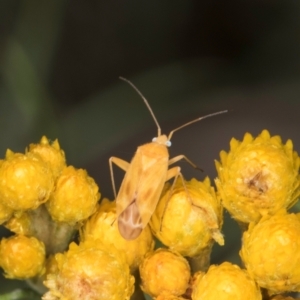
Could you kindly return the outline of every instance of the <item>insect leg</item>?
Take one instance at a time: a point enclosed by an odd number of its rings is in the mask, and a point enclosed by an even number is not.
[[[174,187],[178,177],[179,175],[182,181],[183,186],[187,194],[189,194],[187,189],[186,188],[186,187],[182,173],[179,171],[181,170],[179,166],[177,166],[168,170],[167,174],[167,178],[166,181],[171,180],[169,179],[174,178],[170,191],[169,198],[170,198],[173,192]],[[165,207],[164,211],[164,213],[166,209]],[[168,201],[167,202],[168,204]]]
[[[184,155],[179,155],[170,159],[168,164],[170,165],[183,159],[187,162],[193,167],[203,172],[204,171],[200,168],[190,160]],[[183,185],[188,196],[188,197],[193,205],[192,200],[186,187],[183,176],[182,175],[180,172],[180,168],[178,173],[178,174],[173,176],[174,178],[175,176],[174,183],[177,179],[177,177],[180,176],[182,180]],[[180,167],[174,167],[170,169],[169,168],[167,175],[167,179],[166,181],[172,178],[172,176],[170,177],[168,179],[168,173],[175,168],[179,168]],[[171,191],[172,191],[174,184],[173,182],[173,185]]]
[[[113,168],[113,163],[118,166],[118,167],[126,172],[130,164],[124,160],[121,159],[116,157],[110,157],[109,160],[110,173],[111,177],[112,185],[115,199],[116,197],[116,190],[114,177]]]
[[[168,165],[170,165],[179,161],[183,159],[190,164],[193,168],[203,171],[201,168],[200,168],[190,160],[184,155],[180,155],[176,156],[170,159]]]

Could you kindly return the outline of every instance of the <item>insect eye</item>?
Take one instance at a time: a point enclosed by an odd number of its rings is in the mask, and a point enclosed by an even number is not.
[[[154,137],[152,140],[152,142],[156,142],[157,141],[157,137]]]
[[[167,147],[170,147],[172,143],[171,142],[169,139],[168,141],[165,142],[167,143],[165,143]]]

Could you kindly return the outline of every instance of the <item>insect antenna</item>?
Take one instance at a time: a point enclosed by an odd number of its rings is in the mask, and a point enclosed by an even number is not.
[[[179,130],[194,123],[204,119],[207,118],[217,115],[222,114],[228,112],[228,110],[224,110],[222,111],[221,111],[209,114],[198,118],[182,125],[177,128],[173,130],[169,133],[168,140],[170,141],[172,136],[174,133],[174,132]]]
[[[118,78],[126,82],[130,85],[131,85],[134,90],[138,93],[143,100],[151,114],[157,127],[158,131],[158,136],[161,136],[161,129],[159,124],[155,116],[153,111],[150,106],[147,100],[135,85],[129,80],[123,77],[120,77]]]

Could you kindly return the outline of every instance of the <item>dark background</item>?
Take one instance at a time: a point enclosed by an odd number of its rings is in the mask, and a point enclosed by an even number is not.
[[[300,17],[300,1],[238,1],[160,0],[104,1],[88,0],[14,1],[0,1],[0,154],[4,158],[6,149],[23,152],[28,143],[38,142],[43,134],[52,140],[57,138],[65,151],[68,163],[78,168],[86,168],[98,183],[103,197],[113,198],[107,159],[113,155],[130,161],[137,146],[152,140],[157,131],[154,122],[142,101],[133,89],[117,77],[123,76],[133,81],[149,101],[165,133],[196,117],[228,108],[230,113],[202,121],[174,134],[170,155],[184,154],[204,170],[201,174],[184,163],[180,164],[187,179],[194,177],[202,179],[207,175],[213,180],[216,175],[213,159],[218,159],[220,150],[228,150],[231,137],[241,139],[246,131],[256,135],[264,129],[269,129],[272,135],[280,135],[285,143],[288,138],[292,139],[296,150],[300,152],[299,125],[298,117],[300,110]],[[217,247],[213,255],[213,262],[230,260],[238,263],[237,252],[239,245],[238,230],[227,216],[224,230],[226,247]],[[116,171],[118,186],[124,173]]]

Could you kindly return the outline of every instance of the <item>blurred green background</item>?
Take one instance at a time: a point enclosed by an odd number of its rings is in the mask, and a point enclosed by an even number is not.
[[[183,174],[187,178],[196,177],[202,180],[207,174],[212,180],[216,175],[213,159],[218,159],[220,150],[228,150],[230,137],[241,139],[246,131],[256,135],[263,129],[269,129],[272,135],[279,134],[284,139],[292,138],[296,151],[300,151],[299,127],[300,97],[300,1],[240,1],[236,0],[222,1],[195,0],[153,1],[84,0],[19,1],[1,0],[0,5],[0,137],[0,153],[3,158],[7,148],[22,152],[29,143],[36,142],[44,135],[51,139],[57,138],[66,153],[68,164],[87,169],[99,184],[102,196],[113,198],[107,159],[114,155],[129,161],[137,146],[152,140],[157,131],[154,123],[142,100],[129,85],[117,78],[123,76],[133,81],[149,101],[165,133],[194,118],[228,108],[230,113],[206,120],[176,133],[172,141],[171,155],[184,154],[204,170],[201,174],[182,163]],[[222,248],[217,246],[212,257],[213,263],[227,260],[238,262],[237,251],[240,242],[238,229],[227,215],[224,230],[226,245]],[[3,279],[0,283],[0,292],[11,288],[9,284],[21,285]],[[118,185],[124,173],[116,171]]]

